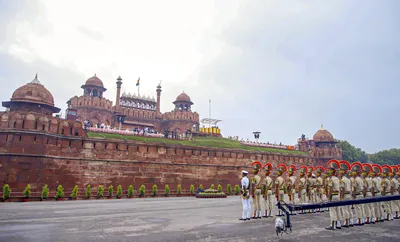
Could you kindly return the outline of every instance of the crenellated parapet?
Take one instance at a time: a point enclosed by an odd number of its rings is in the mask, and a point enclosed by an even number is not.
[[[163,120],[169,121],[176,120],[186,120],[195,122],[199,122],[199,115],[197,112],[185,111],[180,110],[176,110],[176,111],[167,112],[162,115]]]
[[[82,96],[78,97],[76,96],[72,98],[66,103],[68,104],[68,108],[80,108],[87,107],[103,109],[109,110],[111,111],[113,105],[112,101],[109,100],[103,97],[101,98],[97,96]]]
[[[64,136],[87,137],[87,133],[83,130],[82,123],[77,121],[63,120],[59,118],[44,115],[40,115],[35,113],[15,112],[2,112],[0,115],[0,130],[3,130],[5,132],[10,131],[16,131],[20,132],[27,131],[33,131],[42,132],[48,134],[60,135]]]

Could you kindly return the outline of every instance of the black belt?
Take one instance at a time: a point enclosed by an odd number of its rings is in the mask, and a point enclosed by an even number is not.
[[[344,192],[344,194],[350,194],[350,192]]]

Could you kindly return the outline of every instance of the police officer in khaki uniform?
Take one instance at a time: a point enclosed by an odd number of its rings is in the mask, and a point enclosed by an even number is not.
[[[299,181],[297,185],[299,202],[302,203],[307,203],[306,196],[307,198],[307,193],[306,188],[307,182],[306,178],[307,168],[306,166],[301,166],[299,170],[300,171],[299,176]],[[303,209],[300,213],[300,214],[304,214],[305,212]]]
[[[381,192],[382,196],[387,196],[391,195],[390,192],[390,183],[388,177],[389,175],[392,171],[391,167],[387,165],[383,165],[382,167],[382,171],[381,178],[382,176],[381,187]],[[383,204],[385,212],[385,219],[388,221],[393,220],[392,215],[391,217],[392,212],[391,201],[386,201],[388,202],[383,202]]]
[[[339,171],[340,177],[339,176],[340,182],[340,200],[352,200],[352,198],[351,194],[352,188],[350,179],[346,176],[351,167],[350,163],[344,160],[339,161],[340,167],[340,173]],[[339,207],[340,212],[341,210],[341,215],[345,221],[343,227],[352,227],[353,225],[352,214],[352,210],[350,205],[348,206],[343,206]]]
[[[373,183],[373,188],[374,192],[373,193],[373,197],[380,197],[381,195],[381,180],[380,176],[382,172],[382,169],[380,165],[376,164],[372,164],[373,172],[373,179],[372,177]],[[374,207],[374,213],[376,217],[374,222],[383,222],[384,220],[384,213],[382,205],[382,202],[375,202],[377,203],[372,203]]]
[[[395,177],[399,170],[397,166],[393,165],[392,167],[391,165],[392,171],[393,172],[389,174],[391,186],[391,191],[390,191],[392,195],[399,195],[399,183],[397,179]],[[394,213],[393,216],[394,219],[399,219],[399,211],[400,209],[399,204],[399,200],[395,201],[392,201],[392,208]]]
[[[340,182],[337,176],[337,171],[339,168],[339,162],[336,160],[330,160],[327,164],[329,168],[328,172],[327,185],[327,196],[329,201],[338,201],[340,200],[339,193],[340,186]],[[326,227],[326,229],[331,230],[336,230],[336,227],[337,221],[340,221],[340,212],[339,207],[330,207],[329,211],[331,223],[329,227]]]
[[[287,167],[283,164],[279,164],[276,169],[277,169],[277,177],[275,180],[275,194],[276,200],[277,202],[282,201],[284,201],[284,189],[285,181],[283,177],[281,176],[287,171]],[[278,209],[278,213],[277,216],[282,216],[284,215],[280,209]]]
[[[254,210],[253,217],[251,218],[255,219],[262,218],[261,209],[261,196],[262,198],[261,189],[262,185],[261,182],[261,178],[258,174],[261,168],[262,168],[262,164],[258,161],[256,161],[252,163],[253,169],[253,173],[254,175],[251,181],[251,194],[254,201]]]
[[[362,169],[362,164],[359,162],[354,162],[352,165],[351,170],[351,174],[353,178],[354,179],[352,184],[353,194],[353,199],[363,199],[363,189],[364,187],[362,178],[360,177]],[[357,220],[356,226],[360,226],[364,225],[364,221],[363,204],[358,204],[354,206],[356,212]]]
[[[306,189],[307,193],[308,202],[310,203],[314,203],[314,195],[313,191],[314,181],[312,177],[312,173],[314,169],[312,166],[308,166],[307,169]],[[314,212],[314,210],[308,210],[308,213]]]
[[[265,215],[262,217],[273,217],[272,214],[272,191],[273,181],[271,177],[270,176],[270,172],[272,171],[273,167],[271,163],[267,162],[264,166],[265,170],[265,178],[263,184],[263,194],[265,201]]]
[[[363,194],[364,192],[364,198],[371,198],[374,196],[372,195],[373,189],[373,183],[372,179],[370,175],[372,171],[372,166],[369,164],[363,164],[362,167],[362,172],[364,188]],[[372,218],[374,218],[375,217],[372,203],[368,203],[363,205],[363,208],[366,219],[365,224],[367,224],[374,223]]]
[[[294,206],[296,204],[295,199],[296,189],[295,184],[296,186],[296,177],[294,174],[296,170],[296,168],[294,165],[290,165],[289,167],[288,165],[288,177],[286,182],[287,192],[289,198],[290,204],[291,202]],[[292,211],[291,210],[291,215],[296,215],[296,213]]]
[[[321,174],[325,172],[325,168],[321,166],[317,166],[314,171],[315,171],[316,175],[315,188],[316,186],[315,193],[316,203],[320,203],[323,202],[323,184],[324,182]],[[320,212],[324,212],[325,211],[320,209],[320,208],[316,211]]]

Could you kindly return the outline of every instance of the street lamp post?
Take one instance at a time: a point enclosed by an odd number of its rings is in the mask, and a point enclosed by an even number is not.
[[[261,132],[256,131],[254,132],[253,133],[254,137],[256,142],[258,143],[258,140]]]

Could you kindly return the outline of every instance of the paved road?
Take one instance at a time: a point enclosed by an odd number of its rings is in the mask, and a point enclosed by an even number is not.
[[[399,241],[400,233],[398,229],[400,224],[399,220],[335,231],[328,231],[323,228],[330,222],[328,213],[294,216],[292,220],[294,229],[292,234],[279,239],[275,233],[274,218],[254,220],[243,222],[238,220],[241,212],[241,203],[238,197],[230,197],[226,199],[167,198],[157,198],[110,200],[31,202],[27,203],[0,203],[0,241],[147,241],[269,241],[381,241]]]

